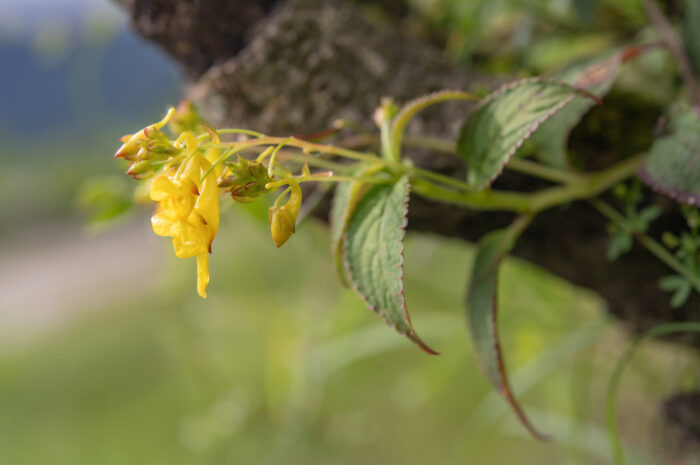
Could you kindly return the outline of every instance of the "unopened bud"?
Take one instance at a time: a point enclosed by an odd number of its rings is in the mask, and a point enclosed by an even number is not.
[[[138,143],[144,139],[144,130],[142,130],[130,136],[129,136],[127,140],[125,136],[121,138],[122,141],[126,140],[120,148],[117,151],[113,157],[117,158],[125,159],[130,161],[134,159],[136,155],[140,148]]]
[[[174,133],[180,133],[188,131],[196,133],[201,133],[205,129],[202,121],[193,104],[188,100],[182,100],[178,106],[170,122],[170,126]]]
[[[145,128],[130,136],[124,136],[119,140],[123,142],[123,144],[117,151],[114,156],[116,158],[122,158],[130,161],[134,160],[136,155],[144,142],[145,141],[151,138],[155,138],[158,140],[168,139],[166,135],[159,130],[171,119],[174,114],[175,110],[171,108],[162,120]]]
[[[155,172],[150,160],[138,160],[140,161],[135,161],[130,164],[126,174],[130,176],[135,179],[140,180],[146,179],[152,176]]]
[[[292,179],[289,187],[291,189],[289,198],[286,204],[280,207],[271,206],[268,212],[272,238],[276,246],[279,247],[287,241],[295,231],[295,226],[300,210],[302,198],[302,191],[297,181]]]
[[[373,119],[377,125],[381,127],[382,125],[391,121],[395,117],[398,112],[398,107],[393,99],[385,97],[381,99],[381,105],[377,108],[373,114]]]
[[[289,209],[288,210],[286,205],[276,209],[273,207],[269,207],[269,221],[271,230],[271,234],[273,241],[278,248],[282,246],[291,236],[295,231],[295,226],[296,218]]]
[[[232,174],[223,178],[219,182],[219,186],[229,192],[233,199],[241,203],[247,203],[253,201],[263,193],[269,190],[265,187],[271,180],[264,165],[256,160],[251,161],[244,158],[239,155],[237,162],[226,164]]]

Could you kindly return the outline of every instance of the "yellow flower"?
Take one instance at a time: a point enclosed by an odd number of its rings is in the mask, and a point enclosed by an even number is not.
[[[173,246],[176,256],[180,258],[197,257],[197,289],[200,296],[206,298],[206,287],[209,281],[208,256],[211,251],[211,245],[219,227],[219,193],[216,176],[217,170],[213,170],[201,183],[199,178],[212,166],[208,159],[199,154],[194,154],[181,172],[177,172],[170,177],[162,175],[155,178],[151,186],[151,199],[159,203],[151,221],[154,232],[159,235],[172,237]]]

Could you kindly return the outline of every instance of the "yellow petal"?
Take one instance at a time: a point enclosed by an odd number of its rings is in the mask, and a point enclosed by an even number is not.
[[[173,245],[176,256],[180,258],[188,258],[208,251],[210,240],[206,230],[193,224],[189,221],[183,221],[178,235],[173,238]]]
[[[210,280],[209,269],[209,256],[207,252],[197,255],[197,290],[199,295],[203,298],[207,298],[206,288]]]
[[[177,221],[173,221],[171,217],[164,213],[157,213],[152,216],[151,221],[152,226],[153,230],[157,235],[162,236],[174,236],[178,234],[180,229]]]
[[[220,221],[220,214],[219,197],[220,193],[215,172],[211,172],[206,178],[202,184],[201,191],[194,208],[194,211],[201,215],[211,232],[213,238],[217,233]],[[205,159],[202,163],[203,170],[209,169],[210,163]]]
[[[202,174],[201,170],[203,158],[201,154],[196,154],[191,157],[184,169],[182,178],[191,180],[198,188],[201,184],[200,179]]]
[[[170,196],[179,194],[179,189],[177,185],[172,182],[169,178],[164,175],[158,175],[153,181],[151,185],[151,189],[150,194],[151,200],[155,201],[159,201],[164,199]]]
[[[220,157],[221,153],[218,147],[211,147],[206,151],[205,155],[205,159],[209,162],[209,166],[205,168],[203,167],[204,170],[208,169],[211,164],[215,163]],[[224,167],[225,166],[221,163],[217,165],[213,171],[216,179],[222,174]]]

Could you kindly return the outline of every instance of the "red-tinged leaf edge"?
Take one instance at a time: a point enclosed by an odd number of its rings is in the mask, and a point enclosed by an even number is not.
[[[643,164],[637,171],[637,176],[649,187],[654,191],[670,198],[679,203],[686,204],[693,206],[700,206],[700,194],[697,194],[685,192],[665,186],[655,180],[653,176],[646,169]]]
[[[571,88],[582,96],[593,100],[597,103],[601,103],[600,99],[586,89],[578,88],[567,83],[556,79],[537,76],[533,77],[525,78],[504,84],[484,97],[484,98],[477,102],[477,107],[472,111],[475,111],[479,108],[485,105],[490,101],[512,88],[532,82],[546,82]]]
[[[364,302],[368,309],[380,316],[388,326],[405,336],[427,354],[432,355],[441,355],[431,348],[418,336],[413,327],[407,307],[404,290],[404,256],[406,229],[408,222],[408,204],[410,192],[410,183],[407,181],[404,198],[402,202],[403,214],[403,223],[401,227],[402,234],[399,241],[400,245],[400,274],[399,278],[400,286],[400,290],[398,294],[401,300],[401,307],[404,313],[404,321],[411,330],[407,333],[401,333],[394,324],[387,320],[387,318],[371,304],[368,301],[366,296],[361,293],[353,278],[349,262],[347,256],[346,246],[347,242],[347,234],[343,234],[343,239],[341,244],[347,279],[351,288],[361,299]]]
[[[521,423],[533,437],[541,441],[552,441],[551,437],[540,432],[529,419],[520,405],[510,385],[501,346],[497,323],[498,315],[498,269],[502,260],[512,248],[517,237],[527,226],[532,217],[520,217],[506,230],[494,231],[480,240],[480,246],[490,235],[505,233],[499,245],[499,250],[477,276],[472,277],[470,281],[470,290],[474,283],[484,279],[488,273],[496,273],[495,284],[492,300],[493,302],[491,316],[493,331],[493,349],[496,357],[498,376],[497,388],[507,401]],[[480,367],[486,378],[490,379],[489,374],[478,355],[477,357]]]
[[[502,173],[505,166],[512,157],[542,124],[574,100],[577,94],[580,96],[591,99],[598,105],[602,105],[602,100],[588,90],[576,87],[564,82],[555,79],[540,77],[530,77],[504,84],[479,101],[468,118],[479,109],[487,104],[492,100],[509,90],[515,87],[532,82],[547,82],[571,88],[574,92],[568,97],[564,99],[556,105],[547,113],[533,124],[529,131],[517,142],[516,142],[506,154],[499,167],[491,177],[486,185],[480,187],[480,189],[484,189],[491,185],[495,180]]]

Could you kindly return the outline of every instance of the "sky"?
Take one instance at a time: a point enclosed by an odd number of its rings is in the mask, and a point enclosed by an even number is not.
[[[36,33],[47,28],[78,28],[95,22],[103,23],[108,22],[118,23],[124,19],[117,6],[109,0],[2,0],[2,8],[0,8],[0,38],[22,38]]]

